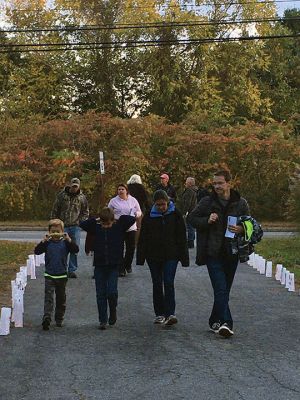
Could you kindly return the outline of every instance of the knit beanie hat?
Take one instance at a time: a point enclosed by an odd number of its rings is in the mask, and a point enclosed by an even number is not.
[[[153,197],[153,201],[155,202],[159,200],[164,200],[168,202],[170,201],[168,194],[163,190],[158,190],[154,192]]]

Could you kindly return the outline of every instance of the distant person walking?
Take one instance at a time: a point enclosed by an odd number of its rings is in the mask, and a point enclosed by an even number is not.
[[[185,185],[185,189],[182,195],[181,203],[182,207],[182,212],[185,219],[187,231],[187,234],[188,248],[194,248],[195,234],[195,229],[191,224],[187,222],[186,218],[188,215],[194,209],[197,204],[197,192],[198,188],[195,184],[195,179],[192,177],[187,177],[186,180]]]
[[[243,226],[234,224],[228,226],[228,216],[236,217],[249,215],[249,208],[246,200],[241,197],[239,193],[231,188],[231,176],[229,171],[225,170],[218,170],[213,177],[213,190],[210,196],[203,197],[197,206],[188,216],[188,222],[197,229],[197,255],[196,262],[198,265],[207,264],[208,271],[214,292],[214,302],[211,314],[209,320],[210,329],[224,337],[229,337],[233,335],[233,321],[229,306],[229,300],[230,290],[233,282],[239,259],[239,254],[237,245],[237,240],[229,237],[227,230],[236,236],[245,234]]]
[[[164,190],[168,195],[170,199],[171,200],[175,203],[177,197],[175,188],[171,185],[169,181],[170,181],[169,175],[165,173],[163,173],[160,177],[160,183],[156,188],[156,190]]]
[[[133,174],[127,182],[129,194],[135,198],[136,198],[139,203],[142,213],[145,214],[146,210],[148,210],[151,206],[151,200],[147,191],[142,183],[142,180],[140,176],[136,174]]]
[[[153,286],[153,301],[155,316],[154,323],[159,324],[172,325],[177,323],[177,318],[175,314],[175,292],[174,283],[177,266],[179,260],[184,267],[189,266],[189,257],[186,238],[185,224],[182,216],[164,190],[159,190],[154,193],[153,198],[154,204],[150,211],[146,213],[142,220],[140,237],[138,242],[137,251],[137,265],[143,265],[146,260],[150,269]]]
[[[64,189],[57,195],[51,214],[51,219],[56,218],[60,219],[64,222],[65,232],[67,232],[71,238],[79,247],[80,243],[80,230],[79,223],[88,218],[89,212],[87,199],[80,189],[80,180],[77,178],[72,178],[69,185],[66,185]],[[70,255],[68,269],[68,277],[73,278],[78,278],[75,272],[78,268],[77,254],[71,253]]]
[[[114,213],[115,219],[118,220],[121,215],[126,215],[133,216],[136,218],[140,218],[142,214],[141,209],[139,203],[136,198],[135,198],[129,194],[127,185],[122,183],[118,185],[117,190],[117,196],[113,197],[108,203],[108,207],[112,209]],[[136,239],[137,225],[135,222],[126,232],[124,237],[125,243],[125,254],[123,263],[120,267],[119,272],[119,276],[124,277],[126,276],[126,273],[132,273],[132,263],[134,255]]]

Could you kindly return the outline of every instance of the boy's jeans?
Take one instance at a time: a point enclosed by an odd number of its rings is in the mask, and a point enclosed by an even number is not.
[[[165,262],[159,263],[151,262],[147,261],[150,269],[152,279],[153,287],[153,301],[154,309],[156,316],[163,316],[167,317],[175,314],[175,292],[174,283],[178,260],[170,260]]]
[[[119,265],[101,266],[95,267],[94,276],[95,276],[96,294],[99,317],[99,323],[107,323],[108,319],[107,308],[107,303],[109,303],[110,312],[117,307],[118,290],[117,287],[118,279]]]
[[[209,321],[210,327],[214,322],[219,322],[222,324],[226,322],[231,329],[233,326],[233,322],[229,306],[229,297],[230,291],[234,278],[238,263],[238,255],[231,255],[233,256],[211,257],[207,257],[207,265],[208,271],[214,292],[214,302],[213,307]]]
[[[80,244],[80,237],[81,229],[79,226],[75,225],[71,226],[65,227],[64,231],[69,234],[70,238],[78,245],[79,248]],[[77,254],[72,253],[72,254],[69,255],[69,261],[68,272],[74,272],[77,270],[78,266],[77,258]]]
[[[63,322],[66,306],[66,288],[67,278],[53,279],[45,278],[45,288],[44,309],[44,315],[43,320],[47,319],[47,320],[51,321],[52,314],[54,306],[54,291],[56,295],[55,316],[55,322]]]

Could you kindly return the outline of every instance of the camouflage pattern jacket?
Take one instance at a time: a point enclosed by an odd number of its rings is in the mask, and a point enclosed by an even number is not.
[[[70,226],[79,225],[80,222],[87,219],[89,215],[88,203],[86,197],[81,190],[74,194],[69,191],[70,188],[67,185],[62,191],[58,193],[51,214],[51,218],[58,218],[62,220],[67,227]]]

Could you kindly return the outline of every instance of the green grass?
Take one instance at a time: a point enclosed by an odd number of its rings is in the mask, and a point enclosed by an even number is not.
[[[11,306],[11,286],[10,281],[15,279],[16,275],[16,272],[19,272],[20,265],[25,265],[26,260],[28,255],[33,253],[35,245],[34,243],[29,243],[6,241],[0,241],[0,306]]]
[[[300,284],[300,237],[294,237],[290,238],[273,238],[263,239],[260,243],[255,246],[255,252],[263,257],[268,260],[273,262],[274,269],[276,268],[276,264],[281,264],[285,267],[291,272],[295,272],[295,278],[298,285]]]

